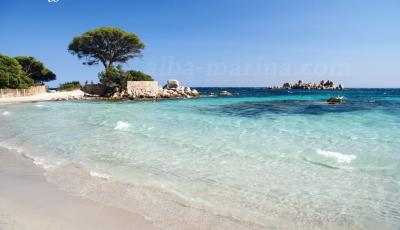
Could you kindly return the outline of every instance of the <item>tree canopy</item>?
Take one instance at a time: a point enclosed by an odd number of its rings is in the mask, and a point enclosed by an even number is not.
[[[144,48],[144,45],[136,34],[130,33],[118,28],[108,27],[102,27],[85,32],[79,36],[73,38],[73,41],[68,45],[68,50],[72,55],[77,55],[79,59],[85,58],[84,65],[93,65],[101,62],[106,69],[116,63],[125,63],[132,58],[141,56],[141,52]]]
[[[19,62],[20,66],[21,65],[27,76],[37,82],[47,82],[56,79],[56,75],[51,71],[45,67],[43,63],[30,56],[19,56],[14,58]]]
[[[31,86],[33,84],[33,80],[27,77],[22,68],[22,67],[16,59],[5,55],[0,54],[0,88],[10,88],[14,89],[21,88],[27,88]]]
[[[153,78],[151,76],[144,73],[140,71],[130,70],[128,71],[126,71],[126,80],[129,81],[153,81]]]

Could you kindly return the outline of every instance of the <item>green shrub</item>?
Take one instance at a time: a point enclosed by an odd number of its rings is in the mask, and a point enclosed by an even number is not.
[[[125,78],[125,73],[123,70],[121,65],[119,65],[115,68],[114,66],[107,67],[105,71],[100,72],[98,75],[100,83],[101,83],[107,87],[112,88],[117,87],[121,87],[122,83]]]
[[[153,81],[153,78],[151,76],[144,73],[140,71],[130,70],[126,72],[126,80],[129,81]]]
[[[126,82],[124,83],[125,76],[125,72],[123,70],[121,65],[118,65],[116,69],[114,66],[107,67],[105,71],[100,72],[98,75],[100,83],[104,85],[106,88],[106,95],[111,95],[118,91],[120,91],[125,88],[126,88]]]
[[[127,86],[127,81],[153,81],[152,77],[139,71],[130,70],[126,72],[123,70],[121,64],[116,67],[112,66],[108,67],[105,71],[100,72],[98,75],[100,82],[101,83],[107,87],[107,94],[112,94],[118,91],[121,92],[122,90],[126,90]]]
[[[69,91],[76,90],[81,88],[80,82],[78,81],[71,81],[73,82],[68,82],[60,84],[58,89],[61,91]]]
[[[16,59],[0,54],[0,88],[10,88],[15,89],[28,88],[33,85],[34,81],[26,76],[21,66]]]

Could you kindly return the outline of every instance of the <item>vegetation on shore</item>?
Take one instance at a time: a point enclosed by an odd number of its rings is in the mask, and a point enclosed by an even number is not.
[[[145,47],[144,44],[136,34],[130,33],[118,28],[108,27],[99,27],[88,31],[79,36],[74,37],[67,50],[73,55],[77,55],[79,59],[84,59],[83,64],[88,65],[95,65],[101,63],[106,69],[98,74],[100,82],[107,88],[107,94],[111,95],[117,92],[121,92],[126,89],[126,81],[152,81],[153,79],[150,75],[134,70],[123,71],[122,65],[131,59],[142,56],[142,51]],[[15,58],[0,54],[0,88],[10,88],[14,89],[27,88],[35,84],[41,84],[56,79],[56,75],[41,62],[33,57],[29,56],[19,56]],[[61,83],[58,90],[73,90],[81,88],[80,82],[76,81]],[[118,67],[113,65],[119,63]]]
[[[130,70],[125,72],[126,76],[126,80],[129,81],[152,81],[154,80],[151,76],[144,73],[140,71],[132,70]]]
[[[101,84],[102,84],[107,87],[106,88],[106,94],[111,95],[117,92],[121,92],[127,89],[127,81],[153,81],[153,78],[149,75],[143,73],[139,71],[131,70],[125,72],[120,64],[117,67],[111,66],[106,69],[98,74],[99,79]]]
[[[73,41],[68,45],[68,50],[72,55],[77,55],[79,59],[85,58],[84,65],[93,65],[101,62],[105,68],[111,67],[115,63],[125,63],[132,58],[141,56],[141,52],[144,48],[144,45],[136,34],[130,33],[118,28],[108,27],[101,27],[86,32],[79,36],[73,38]]]
[[[126,89],[126,81],[153,81],[152,77],[139,71],[132,70],[124,71],[121,64],[125,63],[131,59],[142,56],[142,51],[144,48],[144,44],[136,34],[130,33],[118,28],[108,27],[101,27],[86,32],[79,36],[73,38],[73,41],[68,45],[68,50],[72,55],[77,55],[79,59],[84,59],[83,64],[86,65],[95,65],[101,63],[105,68],[105,70],[99,73],[98,76],[101,84],[103,84],[106,88],[106,94],[111,95],[115,93],[119,93]],[[115,68],[114,63],[120,63]]]
[[[79,81],[73,81],[69,82],[66,82],[59,85],[58,89],[61,91],[70,91],[74,90],[81,89],[81,86]]]
[[[28,88],[33,85],[34,81],[31,78],[27,77],[26,73],[23,71],[22,67],[16,59],[5,55],[0,55],[0,88],[23,89]]]
[[[25,56],[21,56],[13,58],[5,55],[0,54],[0,88],[22,89],[26,89],[35,84],[43,84],[43,82],[51,81],[56,79],[56,75],[51,71],[45,67],[43,63],[37,60],[33,57]]]
[[[43,63],[30,56],[18,56],[14,58],[19,62],[19,63],[22,67],[22,68],[29,78],[33,79],[36,83],[42,83],[54,80],[56,79],[56,75],[50,70],[45,67]]]

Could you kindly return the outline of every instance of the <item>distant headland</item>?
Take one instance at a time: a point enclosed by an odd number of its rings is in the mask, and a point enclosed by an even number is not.
[[[321,80],[320,83],[305,83],[301,80],[300,80],[296,83],[285,83],[281,86],[277,86],[267,87],[269,89],[294,89],[313,90],[343,90],[344,88],[345,87],[341,84],[340,84],[336,86],[333,81],[329,80]]]

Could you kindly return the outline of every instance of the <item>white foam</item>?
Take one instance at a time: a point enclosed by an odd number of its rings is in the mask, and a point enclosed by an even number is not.
[[[1,114],[4,115],[8,115],[11,114],[7,111],[5,111]]]
[[[94,171],[90,171],[90,176],[95,177],[101,178],[103,179],[107,179],[111,178],[111,175],[102,173],[99,173]]]
[[[48,162],[44,159],[38,158],[33,158],[33,163],[36,165],[41,167],[46,170],[53,169],[57,167],[60,163],[58,163],[52,164]]]
[[[61,162],[50,163],[49,161],[45,159],[32,156],[28,154],[23,154],[23,156],[27,158],[32,160],[33,164],[34,164],[44,169],[44,170],[48,170],[56,168],[57,166],[61,165]]]
[[[42,108],[40,107],[44,107],[44,105],[40,104],[35,104],[35,107]]]
[[[339,163],[347,163],[347,164],[351,162],[352,161],[357,158],[355,155],[348,155],[337,152],[334,152],[317,149],[317,154],[318,154],[325,157],[330,158],[334,158]]]
[[[2,142],[0,142],[0,147],[2,147],[12,151],[16,151],[17,153],[21,153],[23,150],[20,148],[13,146],[10,145],[6,143]]]
[[[121,121],[118,121],[116,127],[113,129],[118,130],[125,131],[129,129],[130,125],[129,123]]]

